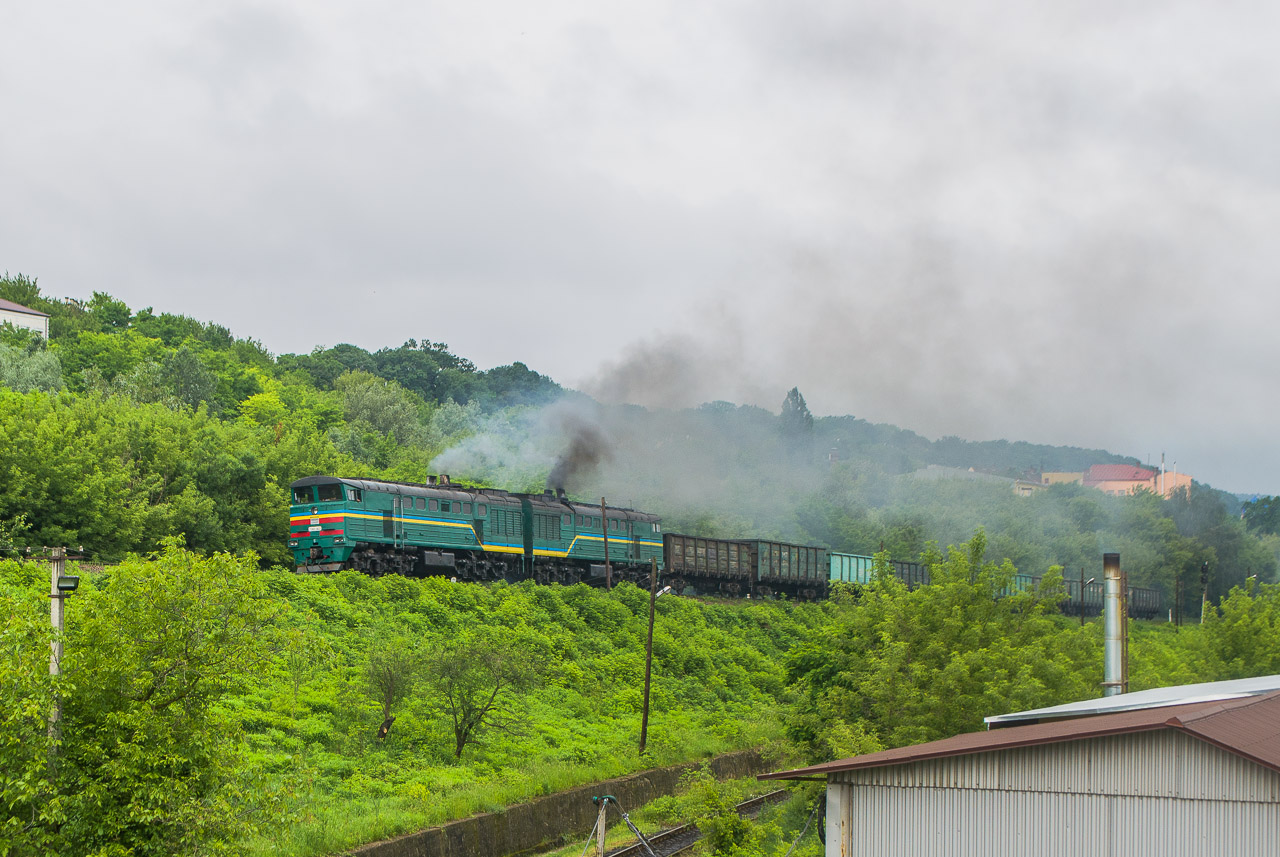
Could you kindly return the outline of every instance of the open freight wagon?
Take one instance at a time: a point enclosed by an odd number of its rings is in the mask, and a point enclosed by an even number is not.
[[[664,570],[667,581],[679,591],[689,587],[702,594],[766,597],[780,595],[800,599],[816,599],[826,594],[829,571],[827,549],[760,539],[727,540],[668,533],[664,535]]]

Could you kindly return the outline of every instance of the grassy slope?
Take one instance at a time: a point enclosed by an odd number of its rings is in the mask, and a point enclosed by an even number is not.
[[[826,606],[760,602],[708,603],[668,597],[657,602],[649,747],[643,758],[637,752],[643,681],[647,593],[625,584],[609,594],[592,588],[454,584],[445,579],[371,578],[352,573],[310,578],[272,570],[268,584],[288,605],[274,671],[261,677],[253,693],[233,700],[233,708],[248,734],[254,777],[272,798],[277,823],[262,825],[263,835],[246,845],[247,853],[322,854],[629,771],[699,758],[776,739],[784,687],[782,655],[824,619]],[[370,652],[392,644],[424,656],[450,638],[488,628],[549,665],[543,685],[520,700],[526,716],[518,735],[490,731],[458,761],[453,758],[452,729],[430,684],[419,683],[411,697],[396,709],[397,719],[385,743],[374,740],[382,709],[370,696],[363,673]]]

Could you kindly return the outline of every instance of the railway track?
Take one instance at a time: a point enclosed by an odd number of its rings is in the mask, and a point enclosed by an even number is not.
[[[659,832],[647,838],[654,857],[671,857],[689,849],[701,839],[702,834],[696,824],[687,824]],[[742,817],[753,818],[769,805],[780,802],[788,797],[789,793],[785,790],[778,790],[737,804],[735,808]],[[638,842],[632,845],[610,852],[606,857],[649,857],[649,852],[644,843]]]

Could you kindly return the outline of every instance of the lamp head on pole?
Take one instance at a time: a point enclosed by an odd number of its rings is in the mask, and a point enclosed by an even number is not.
[[[58,592],[62,595],[69,595],[75,592],[78,588],[80,581],[79,576],[61,576],[57,579],[56,586]]]

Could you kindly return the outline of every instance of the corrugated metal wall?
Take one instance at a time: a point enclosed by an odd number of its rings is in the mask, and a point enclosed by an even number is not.
[[[1035,855],[1039,857],[1149,857],[1280,854],[1280,775],[1196,739],[1166,729],[1160,731],[978,754],[840,774],[829,787],[829,830],[832,835],[843,826],[849,838],[842,853],[838,834],[827,836],[827,857],[908,857]]]

